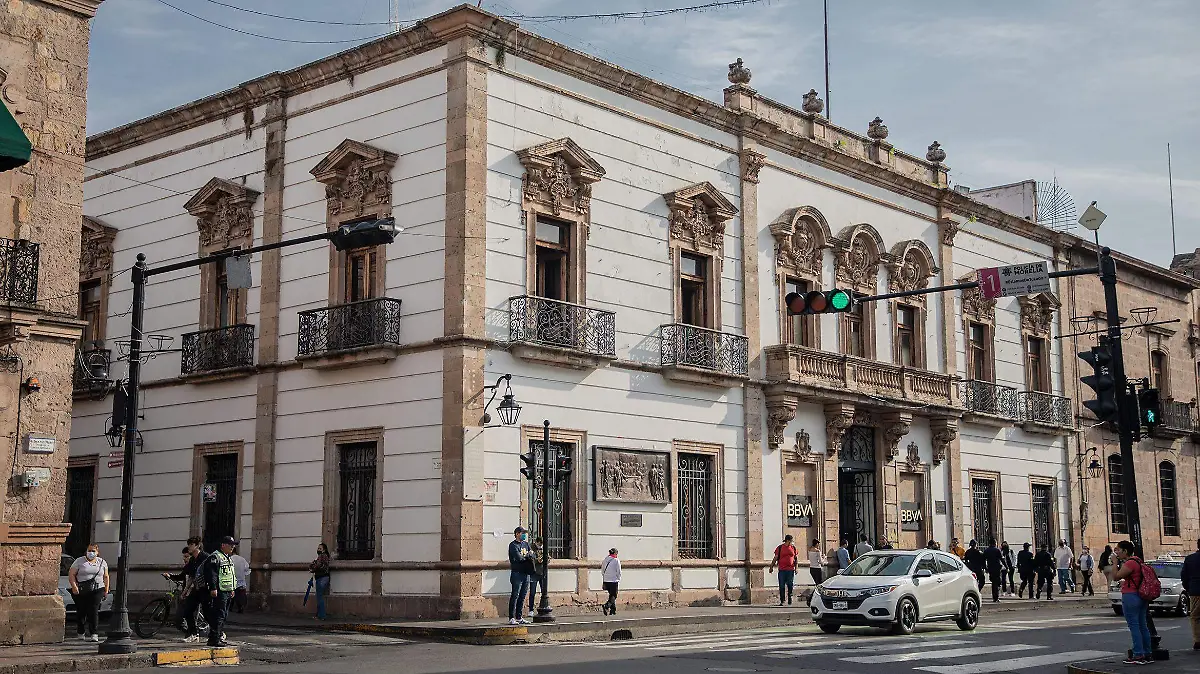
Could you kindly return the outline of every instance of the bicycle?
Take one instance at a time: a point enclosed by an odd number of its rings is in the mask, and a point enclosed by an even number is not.
[[[147,603],[137,615],[133,627],[136,634],[142,638],[150,638],[157,634],[170,619],[173,608],[182,600],[184,581],[173,581],[173,588],[162,596]],[[198,609],[196,616],[196,624],[199,634],[205,634],[208,630],[208,624],[203,611]],[[186,632],[185,620],[180,616],[177,625],[181,632]]]

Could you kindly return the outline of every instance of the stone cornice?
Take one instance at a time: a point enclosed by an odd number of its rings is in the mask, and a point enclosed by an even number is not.
[[[1125,254],[1112,249],[1113,256],[1119,266],[1128,266],[1146,277],[1173,285],[1182,290],[1187,291],[1200,289],[1200,280]],[[1058,246],[1069,252],[1083,252],[1089,259],[1097,254],[1097,248],[1094,242],[1069,234],[1062,234],[1063,239]]]
[[[98,8],[103,0],[39,0],[43,3],[59,7],[83,16],[90,19],[95,16]]]

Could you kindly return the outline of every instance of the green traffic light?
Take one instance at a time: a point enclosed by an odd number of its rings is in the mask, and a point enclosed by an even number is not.
[[[829,294],[829,302],[831,307],[837,311],[844,311],[851,305],[851,298],[847,292],[839,290],[835,290]]]

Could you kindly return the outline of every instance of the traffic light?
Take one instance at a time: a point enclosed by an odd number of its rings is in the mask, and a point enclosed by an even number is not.
[[[1152,430],[1161,423],[1160,397],[1158,389],[1148,388],[1139,392],[1138,396],[1139,420],[1141,425],[1145,425],[1150,430]]]
[[[826,291],[812,291],[805,293],[790,293],[786,295],[785,302],[789,315],[805,315],[849,312],[853,307],[853,297],[849,291],[837,289]]]
[[[557,453],[556,460],[556,481],[561,483],[568,480],[573,470],[573,457],[570,451]]]
[[[1081,377],[1081,382],[1095,392],[1095,399],[1083,401],[1083,406],[1093,412],[1099,421],[1119,424],[1116,385],[1111,369],[1112,356],[1106,341],[1102,341],[1100,345],[1084,352],[1078,352],[1077,356],[1092,366],[1093,374]]]
[[[532,481],[536,480],[538,468],[537,453],[531,450],[529,453],[520,455],[521,461],[524,464],[520,470],[521,474],[526,478]]]
[[[397,233],[402,230],[396,224],[394,218],[387,218],[342,225],[338,229],[331,233],[330,237],[337,250],[342,251],[371,246],[389,244],[393,242]]]

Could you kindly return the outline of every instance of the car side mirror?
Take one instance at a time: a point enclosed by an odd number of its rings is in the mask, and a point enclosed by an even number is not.
[[[844,575],[845,571],[845,569],[839,569],[836,571],[836,575]]]
[[[918,569],[913,575],[913,577],[918,579],[923,578],[929,578],[933,576],[932,572],[928,569]]]

